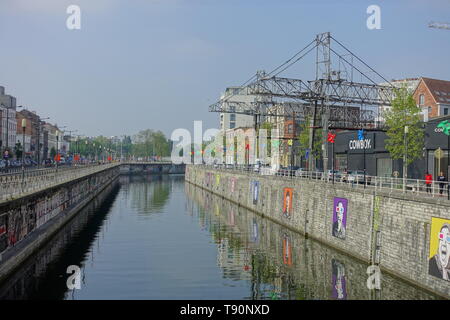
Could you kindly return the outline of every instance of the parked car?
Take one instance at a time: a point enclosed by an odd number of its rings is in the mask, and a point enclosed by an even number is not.
[[[311,177],[314,179],[322,179],[322,178],[324,174],[323,169],[317,169],[311,173]]]
[[[341,181],[342,176],[341,175],[342,173],[340,171],[336,170],[334,170],[334,181]],[[327,170],[327,178],[329,181],[333,180],[333,170]]]
[[[308,175],[308,171],[304,168],[300,168],[295,171],[295,176],[300,177],[307,177]]]
[[[347,175],[346,181],[350,183],[359,183],[364,184],[364,171],[360,170],[356,170],[354,171],[349,171]],[[371,177],[366,174],[366,182],[369,186],[371,182]]]

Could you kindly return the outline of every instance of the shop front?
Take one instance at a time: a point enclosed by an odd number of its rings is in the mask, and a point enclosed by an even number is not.
[[[338,133],[335,140],[334,150],[335,164],[335,170],[342,171],[363,171],[365,168],[368,175],[390,177],[394,171],[398,171],[401,163],[392,160],[389,153],[385,148],[386,133],[382,132],[365,132],[362,141],[358,136],[358,131],[347,131]],[[332,155],[332,147],[329,143],[329,154]],[[329,164],[330,169],[332,165],[330,157]]]
[[[442,117],[431,120],[427,123],[425,131],[426,166],[427,170],[432,174],[434,178],[438,176],[441,171],[448,180],[450,169],[449,153],[450,145],[450,117],[446,117]]]

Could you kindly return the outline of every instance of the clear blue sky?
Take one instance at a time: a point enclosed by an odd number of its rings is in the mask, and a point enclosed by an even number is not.
[[[52,121],[88,135],[109,135],[132,134],[147,128],[160,129],[168,135],[176,128],[192,129],[194,120],[203,120],[206,128],[218,126],[218,114],[208,112],[208,106],[216,101],[226,86],[241,84],[260,69],[270,70],[285,60],[314,38],[317,33],[331,31],[333,35],[388,79],[423,76],[450,80],[450,30],[429,29],[427,25],[429,21],[450,22],[450,0],[342,1],[183,0],[0,0],[0,85],[5,86],[8,93],[17,97],[19,105],[24,105],[44,116],[50,116]],[[79,5],[82,11],[81,30],[70,31],[66,27],[66,7],[71,4]],[[367,7],[373,3],[381,7],[381,30],[370,30],[366,28]],[[312,66],[308,70],[296,69],[299,74],[289,74],[310,81]]]

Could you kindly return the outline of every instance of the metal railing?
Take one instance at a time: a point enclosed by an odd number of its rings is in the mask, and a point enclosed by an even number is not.
[[[0,175],[0,201],[5,201],[14,199],[26,194],[43,190],[53,186],[73,180],[120,165],[119,163],[109,163],[105,164],[98,164],[80,165],[61,168],[62,167],[31,170],[25,170],[20,172]]]
[[[342,185],[348,186],[357,189],[381,190],[379,191],[406,193],[426,197],[441,198],[450,199],[450,182],[446,181],[429,181],[418,179],[408,179],[393,177],[370,176],[366,175],[364,180],[364,174],[348,174],[335,171],[334,180],[331,172],[295,170],[281,169],[275,170],[268,167],[257,167],[250,165],[232,165],[216,164],[214,165],[200,165],[215,170],[230,170],[242,173],[252,173],[260,175],[266,175],[281,176],[290,179],[304,179],[320,181],[331,184]]]

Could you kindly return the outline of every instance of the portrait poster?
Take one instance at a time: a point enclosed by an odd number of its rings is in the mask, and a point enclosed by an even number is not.
[[[431,225],[429,249],[429,266],[428,271],[429,275],[448,281],[450,281],[450,220],[446,219],[432,217]]]
[[[283,208],[282,213],[284,217],[289,218],[292,216],[293,208],[292,209],[293,193],[293,189],[291,188],[284,188],[283,195]]]
[[[236,179],[235,177],[231,177],[230,180],[230,192],[233,193],[234,193],[235,188],[236,184]]]
[[[292,264],[292,248],[290,239],[288,235],[284,233],[283,238],[282,250],[283,254],[283,263],[286,265],[291,266]]]
[[[335,299],[339,300],[343,300],[347,299],[346,284],[346,282],[345,265],[340,262],[340,261],[333,259],[332,260],[332,298]]]
[[[348,199],[342,198],[334,197],[333,207],[332,230],[332,234],[333,236],[341,239],[345,239],[346,235],[347,211],[348,213]]]

